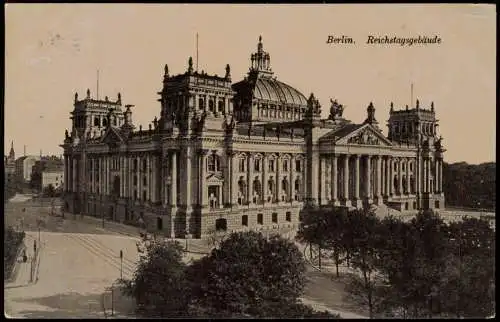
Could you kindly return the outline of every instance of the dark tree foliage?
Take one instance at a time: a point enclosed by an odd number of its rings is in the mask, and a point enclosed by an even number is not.
[[[192,288],[192,297],[196,298],[200,306],[214,308],[218,311],[227,311],[237,313],[249,313],[254,308],[259,308],[265,303],[274,302],[284,306],[290,303],[295,303],[297,298],[302,294],[305,282],[305,263],[299,250],[294,244],[285,239],[275,236],[267,240],[261,233],[251,232],[234,233],[221,243],[220,247],[213,250],[211,254],[194,263],[188,270],[188,275]]]
[[[376,272],[377,254],[377,245],[379,242],[379,236],[378,234],[380,223],[379,219],[373,213],[366,209],[360,210],[356,210],[350,211],[347,221],[349,229],[349,233],[351,261],[353,267],[361,272],[361,277],[355,276],[351,282],[350,289],[351,293],[356,294],[368,307],[370,313],[370,317],[373,317],[375,302],[374,294],[377,282]]]
[[[15,231],[12,227],[6,227],[4,231],[4,280],[10,278],[14,264],[17,259],[16,257],[19,250],[23,242],[25,236],[25,232],[19,232]]]
[[[485,163],[477,165],[470,165],[464,162],[451,164],[443,163],[443,188],[446,198],[447,204],[451,206],[462,207],[491,209],[495,209],[496,199],[496,163]]]
[[[495,306],[494,290],[495,280],[495,231],[491,229],[487,221],[474,218],[464,218],[463,221],[451,223],[449,229],[449,254],[446,266],[446,276],[443,280],[440,288],[442,293],[440,305],[441,311],[453,316],[474,317],[485,317],[494,312]]]
[[[183,248],[178,242],[164,241],[156,241],[146,246],[147,255],[142,257],[132,280],[128,281],[122,281],[127,293],[135,298],[137,303],[140,314],[147,317],[182,317],[187,315],[189,300],[189,289],[185,277],[186,266],[182,261]]]

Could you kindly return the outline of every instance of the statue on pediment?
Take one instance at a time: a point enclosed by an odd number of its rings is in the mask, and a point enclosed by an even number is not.
[[[344,107],[343,105],[338,103],[337,100],[330,99],[331,104],[330,111],[329,119],[333,120],[339,118],[341,118],[343,114]]]

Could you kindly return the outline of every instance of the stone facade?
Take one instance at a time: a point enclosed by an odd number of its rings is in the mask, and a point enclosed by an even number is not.
[[[232,84],[229,64],[225,69],[225,77],[194,71],[191,57],[186,72],[172,77],[166,65],[160,98],[161,112],[146,129],[136,129],[132,121],[131,105],[122,106],[120,93],[116,101],[91,99],[89,90],[82,101],[75,95],[71,134],[67,131],[63,146],[65,161],[65,204],[69,211],[126,222],[142,220],[151,230],[159,230],[172,237],[192,236],[199,238],[214,229],[239,230],[293,230],[298,227],[300,211],[306,207],[365,207],[373,205],[383,205],[403,211],[425,208],[443,208],[442,177],[443,148],[436,134],[437,123],[433,104],[430,109],[420,108],[418,101],[415,108],[395,111],[391,104],[388,138],[383,135],[375,118],[375,107],[369,103],[366,121],[358,125],[342,117],[344,106],[333,100],[328,119],[321,119],[321,106],[312,93],[308,99],[297,90],[277,80],[270,68],[270,57],[259,40],[256,53],[252,54],[250,71],[243,81]]]

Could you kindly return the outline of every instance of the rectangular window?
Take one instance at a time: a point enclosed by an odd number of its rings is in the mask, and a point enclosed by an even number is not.
[[[147,200],[147,191],[143,191],[142,199],[145,200]]]
[[[137,176],[134,176],[133,179],[133,184],[136,185],[137,185],[138,179],[137,181]]]
[[[247,161],[243,158],[242,158],[240,159],[239,160],[239,172],[245,172],[245,161]]]
[[[297,173],[298,172],[302,171],[301,170],[301,164],[300,160],[296,160],[295,165]]]
[[[147,178],[145,175],[143,178],[143,185],[146,186],[147,186]]]
[[[261,213],[260,212],[257,216],[257,220],[258,224],[262,225],[263,223],[263,214]]]
[[[283,160],[283,171],[286,171],[284,172],[288,171],[288,160]]]
[[[143,172],[147,172],[147,161],[145,158],[143,161]]]
[[[413,202],[413,209],[416,209],[417,207],[417,203],[415,202]]]
[[[435,208],[438,209],[439,209],[439,207],[440,205],[438,200],[436,200],[435,203]]]
[[[272,221],[273,223],[277,223],[278,221],[278,214],[276,213],[272,213]]]
[[[254,171],[259,172],[260,170],[260,159],[256,159],[254,162]]]
[[[244,226],[248,226],[248,215],[243,215],[242,218],[242,225]]]
[[[133,162],[133,171],[136,172],[137,172],[138,168],[138,163],[137,159],[134,159]]]
[[[138,195],[137,190],[134,190],[134,199],[138,199]]]
[[[286,212],[286,221],[291,222],[291,212]]]
[[[269,170],[270,172],[274,172],[275,171],[274,168],[274,160],[269,160]]]

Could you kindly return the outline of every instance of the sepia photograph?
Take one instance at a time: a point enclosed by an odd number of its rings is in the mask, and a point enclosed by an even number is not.
[[[190,318],[212,319],[243,318],[336,319],[495,318],[496,110],[496,6],[492,4],[317,4],[5,3],[4,168],[4,316],[8,318],[91,318],[95,319]]]

